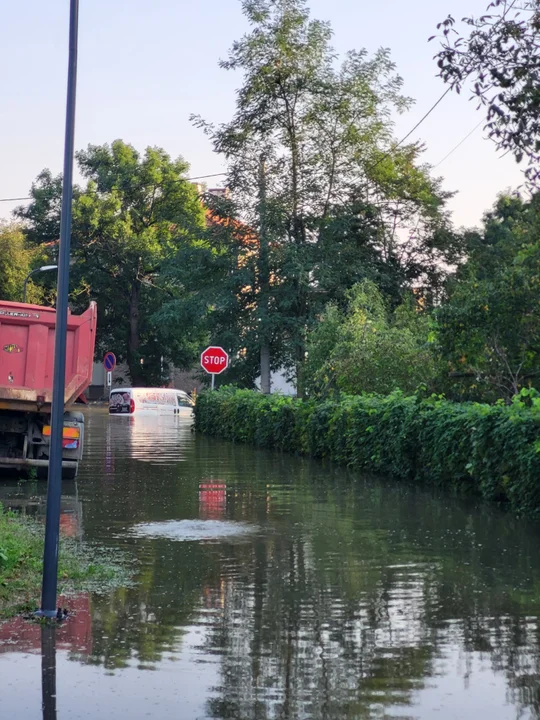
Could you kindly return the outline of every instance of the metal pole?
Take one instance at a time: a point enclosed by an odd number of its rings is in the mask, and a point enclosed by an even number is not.
[[[64,159],[61,221],[58,271],[53,393],[51,421],[51,437],[48,484],[42,593],[40,616],[52,618],[56,616],[59,532],[62,479],[62,451],[65,381],[70,254],[73,183],[73,168],[78,38],[78,0],[70,0],[69,54]]]
[[[211,378],[212,378],[211,383],[211,390],[213,391],[215,388],[215,373],[212,373]]]
[[[34,270],[29,273],[25,279],[24,283],[23,296],[23,303],[26,303],[27,293],[27,285],[30,278],[36,271]]]

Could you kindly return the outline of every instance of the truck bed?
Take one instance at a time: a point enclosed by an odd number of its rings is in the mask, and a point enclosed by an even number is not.
[[[55,309],[36,305],[0,301],[0,410],[15,410],[49,412],[52,399],[56,313]],[[95,342],[97,311],[95,302],[81,315],[69,314],[67,339],[65,405],[69,406],[81,395],[91,382]]]

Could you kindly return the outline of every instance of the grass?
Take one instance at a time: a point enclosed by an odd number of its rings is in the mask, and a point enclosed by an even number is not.
[[[0,619],[9,617],[21,612],[34,610],[38,607],[41,589],[44,526],[39,522],[5,510],[0,503]],[[130,574],[125,562],[125,558],[111,557],[105,550],[78,544],[70,539],[61,537],[59,563],[59,594],[67,595],[88,591],[106,591],[119,586],[129,584]]]

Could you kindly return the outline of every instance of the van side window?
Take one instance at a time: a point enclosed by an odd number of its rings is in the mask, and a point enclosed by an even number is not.
[[[192,402],[188,399],[190,398],[181,395],[177,395],[177,403],[179,407],[192,407]]]

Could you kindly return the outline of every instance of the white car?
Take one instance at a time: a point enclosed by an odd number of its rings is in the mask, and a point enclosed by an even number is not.
[[[111,391],[109,403],[109,414],[114,415],[152,415],[156,414],[190,416],[195,403],[188,394],[183,391],[167,388],[117,388]]]

